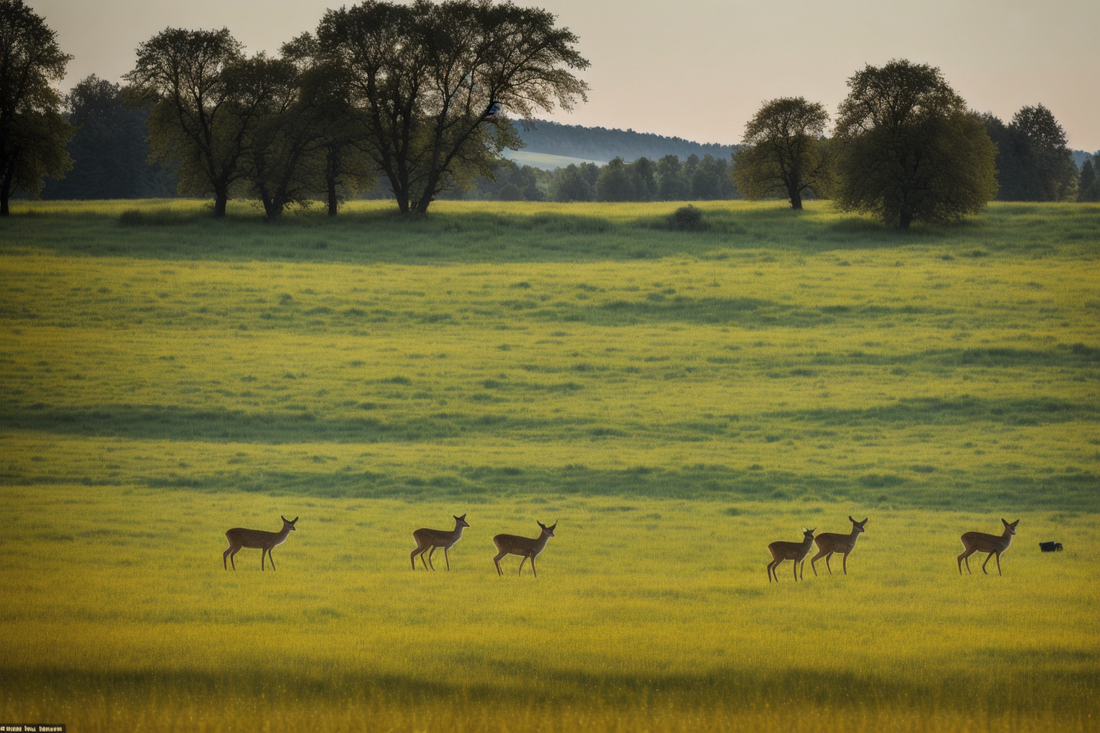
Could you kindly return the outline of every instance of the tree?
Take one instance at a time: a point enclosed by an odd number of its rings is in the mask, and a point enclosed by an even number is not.
[[[160,161],[178,160],[180,193],[214,196],[214,216],[224,216],[231,187],[245,176],[244,159],[253,133],[281,87],[284,80],[251,73],[240,45],[225,28],[218,31],[193,31],[169,28],[138,46],[136,68],[123,77],[130,81],[129,98],[132,103],[151,105],[148,123],[153,154]],[[261,56],[252,65],[267,63]]]
[[[687,200],[690,196],[690,184],[686,179],[678,156],[670,154],[664,156],[657,162],[656,173],[658,184],[658,199],[666,201],[680,201]]]
[[[42,190],[45,176],[61,177],[73,164],[64,146],[73,134],[73,128],[61,115],[61,96],[50,84],[62,79],[71,56],[62,52],[56,41],[56,33],[21,0],[0,0],[0,216],[9,216],[9,198],[16,188],[36,195]]]
[[[819,198],[827,195],[833,183],[832,167],[822,138],[829,118],[824,106],[799,97],[776,99],[765,103],[746,126],[742,142],[745,146],[733,154],[733,180],[739,190],[748,198],[756,200],[780,193],[788,198],[793,209],[802,209],[802,193],[809,191]]]
[[[616,158],[600,169],[595,188],[595,200],[603,202],[622,202],[639,200],[638,182],[632,172],[631,167],[620,158]]]
[[[1041,104],[1034,107],[1025,106],[1017,112],[1010,124],[1006,127],[997,118],[987,118],[987,126],[998,145],[997,167],[1000,186],[999,199],[1014,201],[1071,201],[1077,198],[1077,171],[1068,148],[1064,131],[1051,112]]]
[[[1078,193],[1078,201],[1085,202],[1100,202],[1100,175],[1097,169],[1097,165],[1100,161],[1100,150],[1098,152],[1083,162],[1080,173]]]
[[[585,99],[586,84],[571,73],[590,65],[573,48],[578,38],[567,29],[554,27],[554,16],[544,10],[478,0],[452,0],[437,5],[421,0],[406,5],[380,0],[368,0],[357,6],[327,12],[316,33],[323,55],[336,65],[349,71],[350,98],[360,111],[367,133],[364,148],[390,183],[401,213],[425,213],[433,200],[446,189],[469,185],[475,175],[490,176],[504,149],[523,145],[502,112],[503,108],[529,119],[535,110],[551,111],[555,102],[569,110],[577,98]]]
[[[321,170],[314,168],[310,173],[316,179],[317,189],[324,191],[329,216],[336,216],[341,198],[372,187],[377,183],[376,171],[361,146],[367,135],[362,116],[349,99],[351,85],[348,70],[324,57],[316,37],[305,32],[281,48],[283,57],[298,66],[298,101],[294,111],[311,138],[316,152],[323,157]]]
[[[584,163],[579,166],[575,164],[571,164],[557,171],[551,185],[551,200],[562,202],[579,201],[592,201],[594,194],[594,190],[600,170],[597,166],[591,163]]]
[[[849,79],[850,93],[840,107],[835,139],[839,145],[837,201],[844,210],[868,212],[901,229],[908,229],[913,221],[952,221],[981,210],[997,191],[994,162],[996,150],[979,117],[967,111],[964,100],[950,88],[937,68],[895,59],[879,69],[869,65]]]
[[[174,195],[176,186],[174,171],[146,163],[151,151],[146,141],[145,112],[140,109],[127,109],[120,85],[99,78],[93,74],[77,83],[65,98],[65,115],[76,131],[66,148],[74,162],[73,168],[63,179],[47,182],[42,194],[44,199],[113,199],[162,197]]]

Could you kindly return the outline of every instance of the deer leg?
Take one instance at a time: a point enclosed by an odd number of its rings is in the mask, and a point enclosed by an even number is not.
[[[847,554],[849,553],[844,553],[843,556],[843,567],[844,573],[846,576],[846,564]]]
[[[798,580],[798,563],[797,561],[793,561],[793,576],[795,581],[797,582]]]
[[[972,550],[967,549],[963,553],[959,555],[957,559],[959,570],[960,575],[962,575],[962,564],[964,560],[966,560],[967,568],[967,572],[970,573],[970,570],[968,560],[969,555],[972,554]]]
[[[830,558],[833,553],[831,550],[829,553],[825,555],[825,560],[828,572],[831,574]]]
[[[773,558],[773,561],[769,562],[767,566],[767,570],[769,582],[770,584],[772,581],[773,569],[776,563],[776,562]]]
[[[518,574],[521,575],[522,573],[522,568],[527,559],[528,559],[526,555],[523,555],[521,561],[521,565],[520,563]]]
[[[431,567],[431,570],[434,571],[434,563],[432,563],[432,555],[434,554],[435,546],[433,545],[428,553],[428,562]]]
[[[535,578],[537,579],[537,572],[535,566],[535,556],[531,556],[531,560],[532,570],[533,573]]]
[[[817,576],[816,567],[815,562],[820,558],[825,555],[825,551],[823,550],[817,553],[811,560],[811,567],[813,571],[815,576]]]
[[[234,557],[236,553],[241,548],[232,546],[226,551],[229,555],[229,559],[232,566],[235,571],[235,566]],[[225,558],[223,554],[223,567]]]
[[[227,558],[232,550],[232,545],[223,553],[223,568],[228,570]]]
[[[273,548],[269,549],[268,550],[268,558],[272,563],[273,571],[276,570],[275,565],[273,559]]]
[[[499,561],[509,553],[502,551],[494,557],[494,562],[498,571],[498,576],[504,575],[500,566]]]
[[[804,566],[805,562],[804,557],[800,562],[795,564],[799,564],[799,580],[804,580]]]
[[[449,572],[449,559],[447,549],[449,549],[445,546],[444,545],[444,549],[446,564],[447,569]]]
[[[411,554],[410,557],[412,565],[412,568],[415,572],[415,560],[418,553],[422,554],[423,550],[418,546]]]
[[[264,563],[267,552],[267,548],[261,548],[262,551],[261,556],[261,566],[262,572],[264,569]]]
[[[989,560],[993,558],[994,554],[995,553],[991,552],[987,556],[987,557],[982,567],[983,573],[988,574],[986,568],[987,563],[988,565]],[[999,556],[998,558],[998,566],[999,564]]]

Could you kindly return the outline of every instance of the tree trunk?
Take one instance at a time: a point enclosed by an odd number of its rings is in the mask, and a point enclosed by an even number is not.
[[[910,224],[912,220],[912,213],[908,211],[904,211],[900,213],[899,224],[899,229],[903,230],[907,230],[910,228]]]
[[[12,188],[11,183],[14,176],[14,163],[10,169],[4,171],[2,180],[0,180],[0,216],[10,216],[9,205],[9,200]]]
[[[215,194],[214,215],[215,218],[223,218],[226,214],[228,195],[220,192]]]
[[[801,193],[799,190],[795,189],[790,194],[790,200],[791,208],[795,210],[802,210],[803,206],[802,202]]]
[[[338,206],[337,191],[336,187],[337,179],[337,154],[335,148],[330,148],[328,152],[326,164],[326,175],[328,210],[328,216],[333,217],[337,216]]]

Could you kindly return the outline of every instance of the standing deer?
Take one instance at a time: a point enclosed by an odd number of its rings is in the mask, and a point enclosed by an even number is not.
[[[499,551],[494,560],[499,575],[503,575],[499,560],[509,554],[514,554],[522,556],[519,572],[521,575],[523,564],[530,558],[533,572],[536,578],[535,559],[543,550],[549,538],[554,537],[555,524],[548,527],[537,521],[541,529],[541,535],[537,538],[527,538],[506,534],[501,534],[494,537],[493,541]]]
[[[803,528],[804,539],[801,543],[781,541],[771,543],[768,548],[774,560],[768,564],[769,584],[774,576],[778,584],[777,568],[783,561],[788,559],[794,561],[794,580],[799,581],[799,564],[804,572],[804,560],[810,549],[813,539],[814,529]]]
[[[298,519],[290,520],[281,517],[283,524],[282,530],[278,532],[272,532],[240,528],[234,528],[227,531],[226,536],[230,546],[223,554],[223,567],[226,567],[226,560],[227,556],[235,571],[234,555],[242,548],[262,549],[261,560],[261,568],[263,572],[265,556],[270,557],[274,571],[276,568],[273,560],[272,549],[286,541],[288,534],[296,529],[294,525]]]
[[[859,522],[848,516],[853,525],[852,532],[848,535],[833,533],[824,533],[814,539],[820,551],[811,559],[811,566],[816,577],[816,560],[824,556],[827,568],[831,575],[831,570],[829,559],[834,552],[843,554],[843,569],[846,576],[846,563],[847,555],[853,551],[859,534],[865,531],[864,527],[868,519]]]
[[[465,521],[466,513],[460,517],[452,515],[456,522],[454,530],[450,531],[422,528],[414,531],[413,536],[417,546],[411,554],[412,569],[415,569],[415,560],[418,555],[424,563],[424,552],[428,550],[428,562],[424,564],[427,571],[430,563],[433,572],[435,566],[430,562],[436,548],[441,546],[444,550],[447,569],[449,572],[449,558],[447,553],[448,549],[458,542],[462,535],[464,528],[471,526]]]
[[[966,532],[960,537],[965,550],[957,559],[960,575],[962,574],[962,564],[965,559],[968,575],[970,571],[968,556],[976,552],[984,552],[989,553],[982,567],[983,573],[987,573],[986,566],[990,559],[995,555],[997,559],[998,574],[1002,575],[999,559],[1001,554],[1008,549],[1016,530],[1019,520],[1010,524],[1002,518],[1004,529],[1003,535],[998,536],[977,532]]]

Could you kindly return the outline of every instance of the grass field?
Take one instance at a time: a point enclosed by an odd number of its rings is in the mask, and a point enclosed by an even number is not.
[[[1088,541],[1100,508],[1100,206],[998,205],[966,224],[896,233],[817,203],[800,215],[773,204],[702,204],[708,232],[669,232],[664,217],[678,205],[514,205],[441,203],[427,220],[400,221],[379,204],[359,204],[334,221],[310,211],[268,226],[246,205],[213,222],[196,202],[20,203],[0,226],[0,494],[7,517],[0,541],[0,722],[63,722],[72,729],[288,730],[802,730],[826,724],[856,730],[1097,730],[1100,640],[1094,619],[1100,588]],[[846,533],[848,516],[871,517],[848,571],[793,583],[789,561],[769,587],[767,543],[801,538],[800,526]],[[533,577],[496,577],[491,536],[500,532],[536,535],[535,520],[560,523]],[[279,571],[260,573],[258,551],[242,551],[234,574],[218,566],[229,526],[278,530],[280,514],[302,519],[276,558]],[[1000,531],[1000,518],[1022,521],[1000,576],[958,576],[959,534]],[[472,526],[451,553],[452,573],[409,570],[413,528],[448,528],[465,511]],[[1041,540],[1062,541],[1064,553],[1040,555]]]

